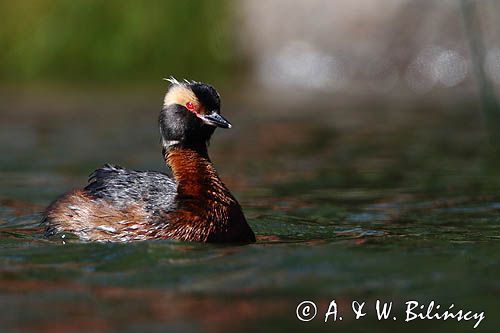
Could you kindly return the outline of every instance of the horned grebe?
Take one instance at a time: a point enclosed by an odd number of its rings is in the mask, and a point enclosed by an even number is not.
[[[152,239],[169,239],[204,242],[255,242],[255,235],[246,220],[238,202],[220,179],[208,155],[207,144],[216,127],[230,128],[231,124],[220,114],[220,95],[211,85],[192,81],[180,82],[171,78],[159,119],[163,156],[173,175],[173,179],[163,173],[147,171],[135,171],[108,164],[97,170],[90,176],[89,183],[85,188],[75,190],[65,194],[50,205],[46,210],[42,221],[45,225],[47,236],[68,232],[76,235],[83,240],[123,242]]]

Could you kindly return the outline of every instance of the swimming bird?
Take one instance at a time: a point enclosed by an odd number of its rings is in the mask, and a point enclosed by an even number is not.
[[[163,158],[172,171],[172,178],[165,173],[129,170],[118,166],[107,164],[93,172],[86,187],[68,192],[52,203],[46,210],[42,220],[47,236],[73,234],[86,241],[126,242],[153,239],[171,239],[184,241],[249,243],[255,241],[255,235],[245,218],[241,206],[221,180],[208,155],[207,145],[216,128],[231,128],[229,121],[222,116],[220,110],[220,95],[210,84],[192,81],[179,81],[171,77],[159,117],[159,124]]]

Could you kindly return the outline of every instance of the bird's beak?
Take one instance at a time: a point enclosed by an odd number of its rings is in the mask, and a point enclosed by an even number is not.
[[[233,126],[225,118],[215,111],[214,110],[211,114],[205,115],[201,115],[200,118],[207,124],[213,126],[224,128],[230,128]]]

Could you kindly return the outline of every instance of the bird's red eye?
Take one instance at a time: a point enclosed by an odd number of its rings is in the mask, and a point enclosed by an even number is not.
[[[194,111],[195,109],[195,108],[194,104],[190,101],[186,103],[186,108],[191,111]]]

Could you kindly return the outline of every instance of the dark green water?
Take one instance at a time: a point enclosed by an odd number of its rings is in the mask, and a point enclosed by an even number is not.
[[[453,303],[455,308],[486,313],[476,332],[497,332],[499,324],[500,270],[500,180],[497,160],[487,147],[478,111],[462,104],[435,107],[377,102],[326,102],[306,112],[299,106],[266,107],[235,97],[225,102],[223,112],[235,124],[232,131],[217,131],[211,146],[211,155],[224,181],[241,201],[249,221],[259,238],[256,244],[244,246],[225,246],[163,241],[138,242],[131,244],[98,244],[44,239],[37,225],[41,211],[50,201],[68,189],[84,185],[88,174],[103,163],[111,162],[131,168],[163,170],[155,122],[162,91],[149,91],[139,94],[120,92],[83,93],[67,92],[49,93],[37,90],[18,93],[5,92],[0,121],[0,321],[3,332],[207,332],[266,331],[418,332],[424,330],[436,332],[472,332],[475,321],[414,320],[405,324],[405,301],[414,300],[427,304],[433,300],[446,309]],[[308,323],[297,320],[295,307],[304,300],[315,301],[319,310],[316,318]],[[373,307],[377,299],[395,304],[390,320],[378,321]],[[324,323],[324,315],[331,300],[337,301],[342,321]],[[367,316],[355,321],[351,310],[351,301],[366,302]]]

